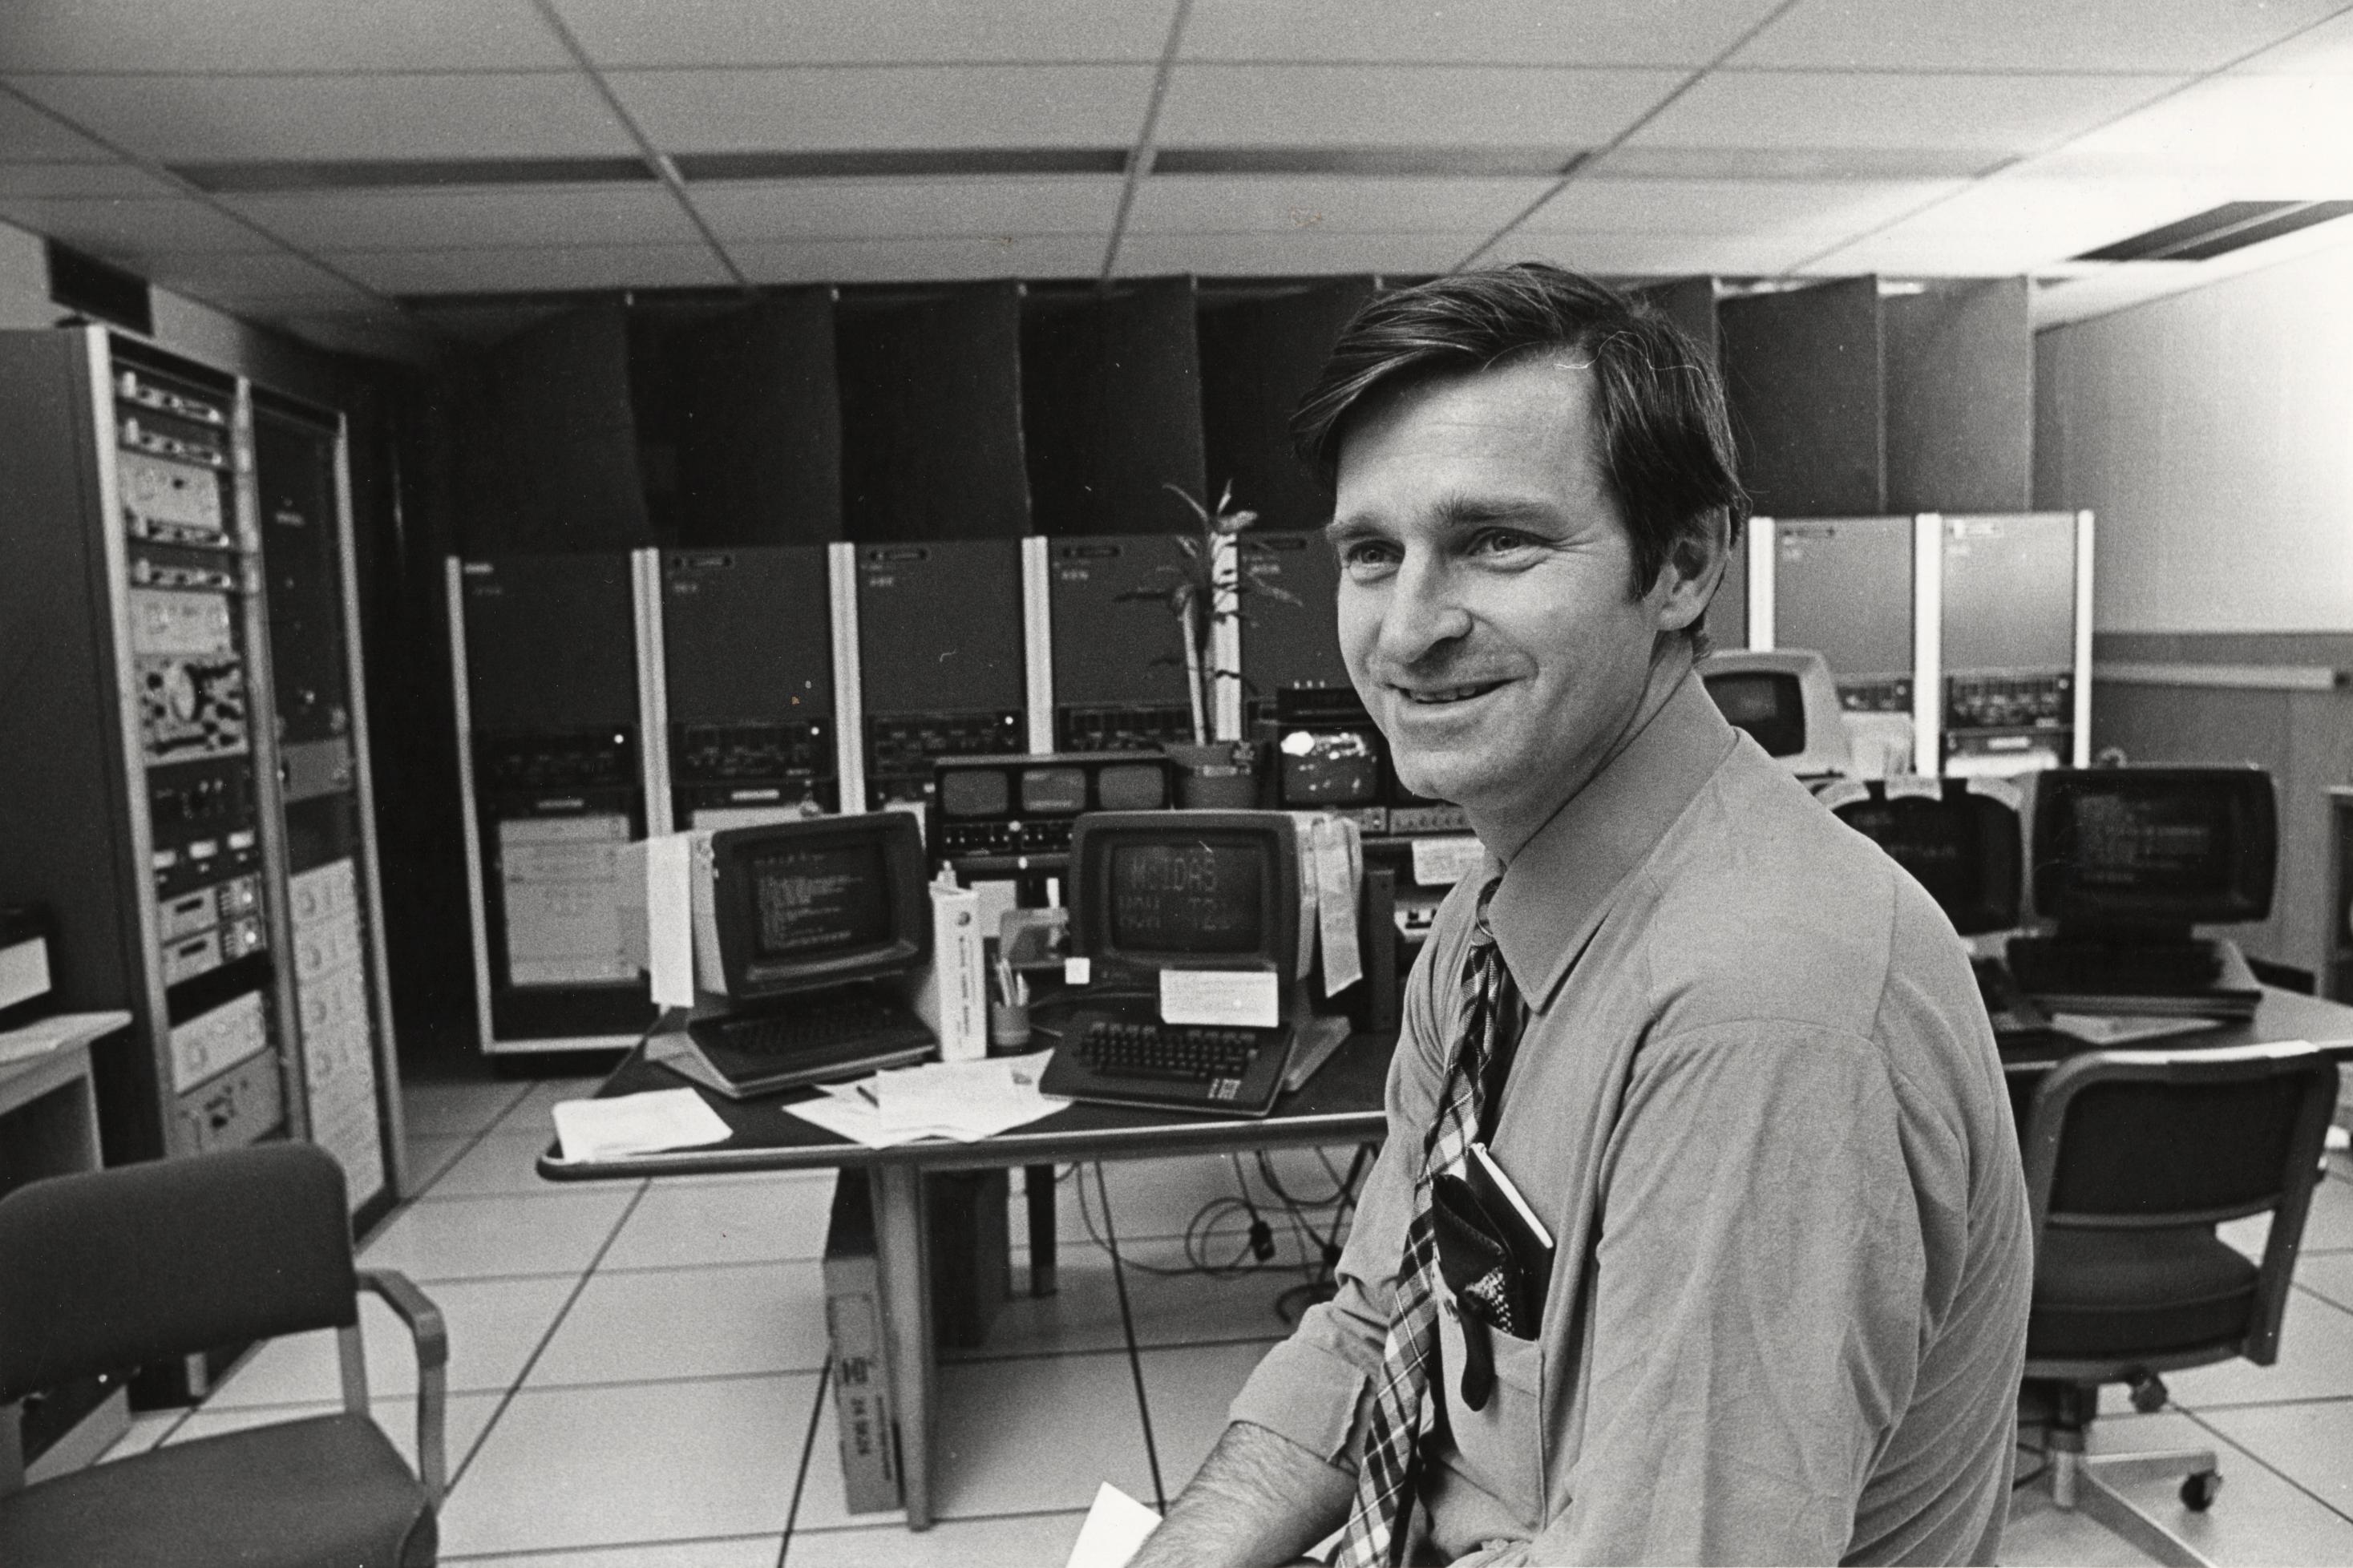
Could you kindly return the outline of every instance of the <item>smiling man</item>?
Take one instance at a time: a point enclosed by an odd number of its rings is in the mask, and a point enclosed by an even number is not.
[[[1718,715],[1692,672],[1704,613],[1746,513],[1715,371],[1659,317],[1585,278],[1534,265],[1450,277],[1377,300],[1351,323],[1298,417],[1303,451],[1334,484],[1342,652],[1409,787],[1463,807],[1490,861],[1450,896],[1411,977],[1388,1100],[1389,1128],[1339,1268],[1338,1293],[1267,1357],[1232,1406],[1230,1426],[1137,1564],[1283,1563],[1340,1528],[1339,1563],[1992,1563],[2006,1514],[2031,1261],[2023,1181],[2000,1066],[1960,942],[1929,897]]]

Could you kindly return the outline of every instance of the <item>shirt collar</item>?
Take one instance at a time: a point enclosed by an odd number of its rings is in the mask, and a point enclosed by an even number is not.
[[[1724,719],[1698,679],[1689,675],[1620,753],[1556,811],[1507,865],[1491,906],[1490,921],[1502,955],[1531,1005],[1543,1006],[1599,923],[1619,886],[1640,867],[1736,745],[1738,732]]]

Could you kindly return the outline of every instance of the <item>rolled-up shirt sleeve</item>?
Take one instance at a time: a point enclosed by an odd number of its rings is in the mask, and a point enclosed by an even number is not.
[[[1653,1042],[1634,1074],[1606,1157],[1604,1218],[1593,1256],[1588,1374],[1567,1504],[1531,1546],[1531,1560],[1547,1563],[1835,1563],[1846,1555],[1861,1492],[1914,1390],[1923,1338],[1924,1242],[1887,1066],[1868,1042],[1795,1026],[1754,1024]]]
[[[1330,1463],[1345,1465],[1365,1401],[1380,1371],[1397,1274],[1414,1206],[1415,1167],[1444,1071],[1444,1049],[1452,1037],[1452,1019],[1440,1017],[1428,979],[1436,954],[1459,949],[1459,941],[1432,940],[1409,979],[1403,1002],[1400,1037],[1386,1088],[1387,1134],[1380,1153],[1365,1178],[1350,1234],[1336,1268],[1335,1298],[1307,1310],[1293,1335],[1269,1352],[1229,1407],[1229,1418],[1271,1429]]]

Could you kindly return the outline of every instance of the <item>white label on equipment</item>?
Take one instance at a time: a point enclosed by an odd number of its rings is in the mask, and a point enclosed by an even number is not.
[[[1280,1023],[1280,984],[1273,970],[1230,971],[1164,969],[1159,972],[1159,999],[1162,1022],[1181,1025],[1273,1027]]]
[[[1483,869],[1484,860],[1482,846],[1474,836],[1432,837],[1416,837],[1411,840],[1412,876],[1417,884],[1427,887],[1450,886]]]

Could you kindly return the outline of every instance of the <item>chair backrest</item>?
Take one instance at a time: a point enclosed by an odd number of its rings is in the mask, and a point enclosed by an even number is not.
[[[280,1334],[356,1323],[356,1285],[343,1173],[333,1158],[310,1144],[278,1143],[46,1179],[0,1197],[0,1405],[84,1373],[119,1369]]]
[[[2094,1052],[2070,1058],[2051,1072],[2035,1091],[2023,1136],[2026,1176],[2038,1249],[2047,1227],[2126,1230],[2203,1226],[2268,1212],[2273,1215],[2245,1354],[2260,1363],[2271,1361],[2337,1093],[2337,1067],[2307,1042],[2287,1042],[2204,1050]]]

